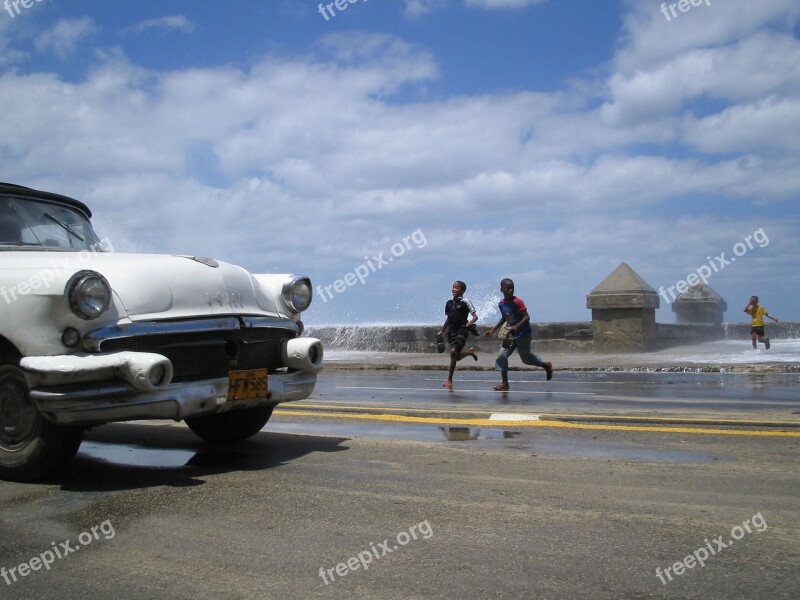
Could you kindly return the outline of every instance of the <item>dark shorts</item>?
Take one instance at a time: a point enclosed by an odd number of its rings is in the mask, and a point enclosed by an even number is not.
[[[755,334],[759,336],[764,337],[765,333],[764,332],[764,326],[752,326],[751,329],[751,334],[755,333]]]
[[[446,333],[447,345],[451,347],[455,346],[460,351],[464,348],[469,332],[465,327],[459,326],[457,327],[449,327]]]

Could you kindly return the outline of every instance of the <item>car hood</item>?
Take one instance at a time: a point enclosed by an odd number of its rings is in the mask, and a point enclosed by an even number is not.
[[[105,277],[128,316],[133,320],[164,319],[240,314],[282,316],[273,298],[247,270],[235,265],[210,259],[184,256],[130,253],[81,253],[38,252],[26,253],[25,261],[27,269],[55,270],[64,283],[76,272],[83,270],[96,271]]]

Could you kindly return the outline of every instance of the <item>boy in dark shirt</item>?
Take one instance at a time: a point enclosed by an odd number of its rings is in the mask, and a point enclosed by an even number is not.
[[[491,336],[504,324],[509,325],[509,343],[504,343],[496,358],[495,369],[501,372],[502,383],[492,388],[497,391],[509,391],[509,385],[507,376],[508,366],[508,359],[517,348],[521,359],[524,364],[541,367],[545,370],[547,381],[552,378],[553,371],[551,362],[543,362],[541,358],[531,352],[532,329],[530,323],[530,318],[525,305],[521,298],[514,296],[514,282],[507,278],[502,280],[500,290],[504,296],[498,306],[501,313],[501,318],[493,328],[485,333],[487,337]]]
[[[477,362],[477,357],[474,347],[470,346],[466,352],[462,354],[462,350],[472,327],[478,318],[477,312],[471,302],[462,297],[468,287],[461,281],[455,281],[452,287],[453,298],[447,301],[445,308],[446,319],[437,337],[441,338],[446,335],[447,343],[450,348],[450,362],[448,378],[443,387],[452,390],[452,380],[457,362],[467,356],[472,356]]]

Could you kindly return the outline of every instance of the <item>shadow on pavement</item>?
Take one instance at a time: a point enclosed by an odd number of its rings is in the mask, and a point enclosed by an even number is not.
[[[340,444],[350,438],[315,437],[262,432],[245,441],[231,444],[215,445],[204,442],[187,428],[161,425],[121,424],[109,424],[87,431],[78,454],[51,482],[61,485],[63,491],[113,491],[158,486],[187,487],[205,484],[201,478],[206,475],[238,471],[252,471],[265,470],[282,465],[313,452],[336,452],[347,450]]]

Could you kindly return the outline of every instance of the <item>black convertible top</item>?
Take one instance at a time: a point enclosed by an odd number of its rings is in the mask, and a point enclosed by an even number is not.
[[[70,197],[54,193],[37,190],[23,186],[9,183],[0,182],[0,195],[6,194],[18,197],[28,197],[34,199],[38,199],[51,201],[66,204],[78,209],[85,214],[87,218],[91,218],[92,214],[89,208],[83,203]]]

